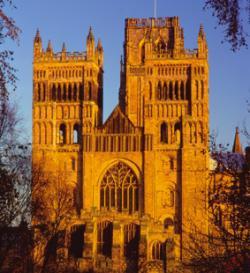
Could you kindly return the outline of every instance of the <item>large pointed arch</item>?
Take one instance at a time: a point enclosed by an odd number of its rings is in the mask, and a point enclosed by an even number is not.
[[[126,212],[130,214],[139,211],[139,178],[133,168],[124,162],[125,161],[117,161],[106,169],[100,180],[99,188],[100,194],[100,200],[99,204],[101,209],[111,210],[115,210],[119,212]]]

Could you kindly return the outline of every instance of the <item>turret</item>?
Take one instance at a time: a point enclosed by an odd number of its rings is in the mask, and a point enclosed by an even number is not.
[[[200,27],[198,37],[198,57],[203,58],[207,58],[208,51],[206,38],[205,33],[203,27],[203,25],[200,25]]]
[[[97,48],[96,46],[96,51],[98,63],[99,66],[103,66],[103,49],[102,44],[100,39],[98,39]]]
[[[87,59],[90,60],[88,59],[93,59],[95,50],[95,41],[94,36],[92,32],[92,28],[90,26],[89,32],[87,38]]]
[[[48,42],[47,50],[46,48],[46,53],[48,56],[52,56],[53,54],[53,50],[52,45],[50,39]]]
[[[62,56],[62,59],[65,59],[66,57],[66,47],[65,43],[63,43],[62,48],[62,54],[61,52]]]
[[[42,39],[41,39],[39,30],[37,28],[37,30],[34,40],[34,58],[38,56],[42,53]]]
[[[235,137],[233,146],[232,151],[234,153],[236,153],[243,154],[242,149],[241,143],[240,142],[239,129],[240,128],[236,127]]]

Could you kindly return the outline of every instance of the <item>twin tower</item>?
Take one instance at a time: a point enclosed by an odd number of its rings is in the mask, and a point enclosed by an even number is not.
[[[207,44],[203,27],[198,30],[197,49],[189,50],[184,48],[184,33],[177,16],[168,18],[125,19],[125,30],[124,52],[121,60],[120,77],[119,102],[107,120],[103,123],[103,50],[100,40],[96,43],[91,28],[87,37],[87,51],[68,53],[64,44],[60,53],[55,53],[50,42],[44,52],[39,31],[34,38],[33,86],[33,163],[43,162],[46,172],[63,174],[64,182],[71,188],[74,201],[74,216],[64,229],[67,236],[68,259],[77,259],[79,270],[101,272],[174,272],[184,259],[188,259],[189,237],[196,227],[207,233],[206,201],[208,162],[209,105],[208,78],[209,73]]]

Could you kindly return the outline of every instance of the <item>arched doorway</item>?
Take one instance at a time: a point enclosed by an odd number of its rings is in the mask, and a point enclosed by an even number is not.
[[[136,224],[130,223],[131,224],[126,224],[124,227],[124,256],[126,260],[127,266],[126,273],[132,272],[137,272],[138,270],[138,263],[139,251],[140,231],[140,226]]]

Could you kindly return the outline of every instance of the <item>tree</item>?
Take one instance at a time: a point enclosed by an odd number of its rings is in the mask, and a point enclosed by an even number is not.
[[[243,47],[247,47],[247,40],[248,34],[245,26],[250,24],[250,0],[205,0],[205,4],[204,9],[212,9],[212,15],[216,17],[218,21],[218,25],[224,27],[224,40],[230,44],[233,51],[236,51]],[[244,15],[246,14],[248,18],[244,21]]]
[[[68,229],[70,221],[75,213],[73,191],[72,186],[68,184],[65,174],[61,173],[55,173],[44,171],[44,167],[42,163],[38,164],[33,164],[32,175],[32,229],[34,233],[33,242],[34,265],[35,271],[40,273],[49,272],[75,272],[75,265],[67,256],[67,245]]]
[[[190,264],[185,265],[194,268],[195,272],[204,273],[212,272],[213,273],[231,273],[235,272],[240,273],[248,272],[250,256],[250,235],[249,231],[250,223],[250,197],[249,193],[250,167],[250,152],[249,148],[246,157],[240,154],[229,152],[222,146],[217,147],[216,143],[212,139],[212,149],[211,154],[214,161],[214,167],[211,172],[209,180],[208,211],[209,209],[209,232],[205,234],[198,230],[194,234],[190,234],[191,243],[189,250],[192,257]]]

